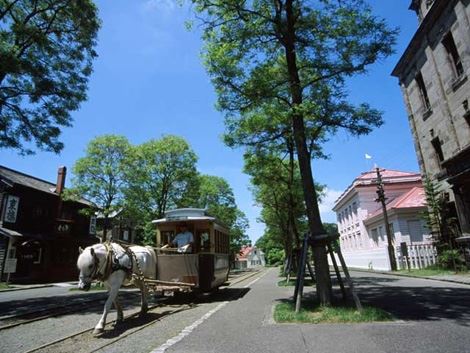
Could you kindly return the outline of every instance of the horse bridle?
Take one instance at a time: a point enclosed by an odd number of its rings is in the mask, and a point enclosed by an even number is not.
[[[98,257],[95,252],[93,248],[90,248],[90,252],[92,256],[93,260],[93,269],[90,275],[86,276],[80,276],[82,281],[86,283],[89,282],[91,282],[96,279],[99,279],[100,275],[99,273],[100,269],[100,262]],[[83,280],[88,279],[90,280],[86,282]]]

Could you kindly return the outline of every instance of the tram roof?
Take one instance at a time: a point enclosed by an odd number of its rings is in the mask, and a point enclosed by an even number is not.
[[[158,219],[151,222],[153,223],[179,222],[184,221],[217,221],[216,217],[209,216],[206,209],[192,208],[182,208],[178,209],[169,210],[165,212],[165,218]]]

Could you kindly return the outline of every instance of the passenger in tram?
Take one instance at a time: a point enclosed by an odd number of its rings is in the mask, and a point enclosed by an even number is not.
[[[192,233],[189,231],[187,226],[186,225],[182,225],[180,229],[180,231],[175,237],[172,242],[173,246],[174,244],[178,248],[178,252],[183,253],[190,253],[192,250],[192,246],[194,242],[194,238]]]

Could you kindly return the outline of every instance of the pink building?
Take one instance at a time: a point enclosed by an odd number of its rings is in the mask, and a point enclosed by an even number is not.
[[[390,263],[387,250],[387,240],[384,219],[381,204],[377,201],[377,180],[376,170],[360,174],[336,201],[333,209],[337,215],[338,230],[340,234],[340,242],[342,251],[348,266],[359,268],[368,268],[380,270],[390,270]],[[430,243],[429,232],[421,215],[426,209],[425,195],[420,174],[393,170],[381,169],[381,173],[383,181],[392,236],[393,244],[397,249],[402,242],[412,245]]]
[[[266,265],[264,252],[259,249],[255,246],[249,246],[243,245],[238,255],[236,255],[234,268],[239,269],[244,269],[257,267]]]

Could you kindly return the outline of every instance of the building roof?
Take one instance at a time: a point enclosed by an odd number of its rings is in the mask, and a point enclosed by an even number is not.
[[[387,211],[402,209],[421,208],[426,208],[426,198],[424,188],[418,186],[414,187],[407,192],[395,198],[390,200],[386,205]],[[368,221],[374,218],[376,218],[383,213],[381,208],[374,213],[368,217],[365,221]]]
[[[253,247],[244,245],[240,250],[238,254],[236,256],[236,260],[241,261],[245,261],[250,253],[253,249]]]
[[[13,170],[4,166],[0,165],[0,180],[5,181],[9,185],[16,184],[21,185],[51,194],[55,194],[56,184],[51,183],[47,181],[25,174],[18,171]]]
[[[263,252],[255,246],[248,246],[244,245],[236,256],[236,260],[241,261],[242,261],[246,260],[253,250],[258,250],[260,254],[263,254]]]
[[[56,192],[56,184],[38,178],[0,165],[0,180],[6,184],[12,186],[15,184],[24,186],[30,188],[53,195],[59,196]],[[89,200],[81,199],[75,202],[79,202],[88,206],[94,206]]]
[[[435,0],[428,12],[421,22],[417,31],[414,35],[405,51],[399,60],[392,72],[392,76],[398,77],[400,80],[404,71],[413,65],[412,61],[415,55],[421,47],[425,37],[435,23],[444,12],[445,7],[456,1],[454,0]],[[414,11],[417,7],[416,1],[413,1],[409,8]]]
[[[384,184],[400,183],[411,182],[416,182],[421,181],[421,174],[414,172],[409,172],[387,169],[380,169],[382,180]],[[354,180],[335,202],[333,209],[334,211],[344,198],[345,199],[347,195],[351,193],[355,188],[365,186],[376,185],[377,181],[377,172],[375,168],[374,169],[366,172],[361,173],[358,177],[357,176]]]

